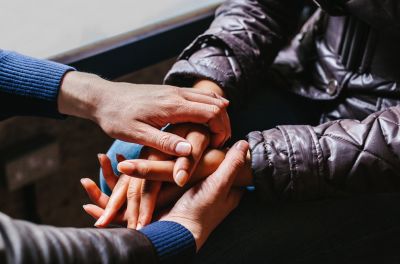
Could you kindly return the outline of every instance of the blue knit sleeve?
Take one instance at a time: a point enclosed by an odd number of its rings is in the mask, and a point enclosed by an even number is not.
[[[0,50],[0,113],[2,116],[25,115],[34,115],[54,117],[63,117],[58,111],[57,102],[58,94],[62,79],[66,73],[74,68],[61,64],[45,60],[36,59],[13,52],[9,51]]]
[[[159,259],[160,263],[189,263],[193,257],[196,251],[196,246],[194,238],[191,232],[187,229],[181,225],[175,222],[169,221],[160,221],[150,224],[139,231],[146,235],[153,244],[157,252]]]

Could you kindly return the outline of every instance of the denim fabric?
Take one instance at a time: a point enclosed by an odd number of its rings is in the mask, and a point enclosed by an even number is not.
[[[106,155],[110,158],[113,169],[115,174],[118,175],[120,174],[117,169],[117,165],[118,163],[116,158],[116,154],[120,154],[124,156],[125,158],[130,159],[134,159],[139,157],[141,150],[143,146],[138,144],[130,143],[118,140],[116,140],[112,145]],[[103,174],[100,169],[100,186],[102,191],[108,195],[110,195],[111,191],[108,187],[104,179]]]

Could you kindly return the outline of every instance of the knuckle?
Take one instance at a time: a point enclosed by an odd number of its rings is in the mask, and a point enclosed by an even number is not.
[[[158,140],[158,145],[159,145],[161,149],[166,150],[170,150],[172,148],[171,143],[171,137],[170,135],[166,135],[164,134],[160,136]]]
[[[210,97],[217,98],[217,97],[216,93],[215,93],[211,91],[204,91],[204,94]]]
[[[183,97],[183,90],[179,88],[174,86],[170,86],[171,90],[171,93],[179,97]]]
[[[141,187],[140,182],[142,181],[136,181],[132,179],[129,184],[127,194],[127,199],[129,200],[133,200],[138,201],[140,198],[141,193],[140,192]]]
[[[135,188],[134,190],[130,189],[129,189],[127,193],[127,199],[130,200],[139,200],[140,196],[140,194]]]
[[[140,163],[140,161],[137,165],[137,173],[141,176],[145,177],[145,176],[149,175],[150,168],[148,168],[150,167],[146,165],[148,164]]]
[[[244,158],[242,157],[237,157],[233,158],[231,162],[231,166],[236,169],[238,169],[244,166],[245,162]]]
[[[211,106],[210,113],[211,111],[211,117],[213,117],[213,118],[218,116],[222,114],[222,109],[219,107],[215,105]]]

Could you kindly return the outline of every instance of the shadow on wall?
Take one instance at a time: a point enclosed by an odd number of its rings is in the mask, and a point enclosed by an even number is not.
[[[86,177],[91,178],[97,182],[98,168],[97,153],[105,153],[113,140],[106,135],[92,122],[75,118],[69,118],[63,121],[28,117],[19,117],[6,120],[0,123],[0,153],[3,153],[2,164],[0,192],[0,211],[16,218],[29,220],[45,224],[61,226],[91,226],[94,222],[82,209],[83,204],[89,203],[89,200],[81,187],[79,179]],[[15,190],[10,190],[10,180],[5,179],[10,173],[5,172],[8,163],[13,162],[13,157],[33,157],[26,159],[20,159],[19,162],[23,161],[27,169],[30,161],[39,156],[39,152],[21,153],[14,155],[9,154],[9,149],[24,149],[26,142],[32,142],[44,136],[53,139],[53,145],[57,145],[56,152],[44,152],[46,156],[58,156],[59,162],[52,171],[43,177],[35,178],[31,183],[20,186],[14,187]],[[174,61],[172,59],[122,77],[118,81],[137,83],[147,83],[158,84],[162,83],[163,78]],[[45,171],[44,164],[35,164],[39,166],[33,171],[32,175]]]

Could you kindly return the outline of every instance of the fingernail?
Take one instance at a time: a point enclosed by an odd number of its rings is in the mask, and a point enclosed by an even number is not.
[[[179,142],[176,146],[175,150],[177,154],[186,156],[190,154],[192,149],[192,148],[191,144],[190,144],[186,142]]]
[[[222,101],[226,104],[229,104],[230,101],[227,99],[219,95],[218,95],[221,100],[224,100]]]
[[[178,185],[179,186],[181,187],[185,185],[188,179],[188,173],[184,170],[179,170],[175,177],[175,180]]]
[[[142,228],[143,227],[139,222],[136,227],[136,230],[138,230]]]
[[[94,226],[99,227],[103,224],[104,220],[104,215],[102,215],[96,222],[94,225]]]
[[[117,170],[122,173],[126,174],[130,174],[131,175],[135,171],[136,167],[133,163],[126,161],[122,161],[124,162],[120,162],[117,166]]]
[[[239,150],[243,151],[247,151],[248,149],[248,143],[246,141],[242,140],[238,141],[235,145],[235,147]]]
[[[84,178],[80,179],[81,184],[85,184],[88,180],[87,178]]]
[[[97,155],[99,162],[100,163],[101,163],[101,159],[102,155],[103,154],[99,153]]]
[[[86,210],[88,206],[88,204],[85,204],[82,206],[84,210]]]

